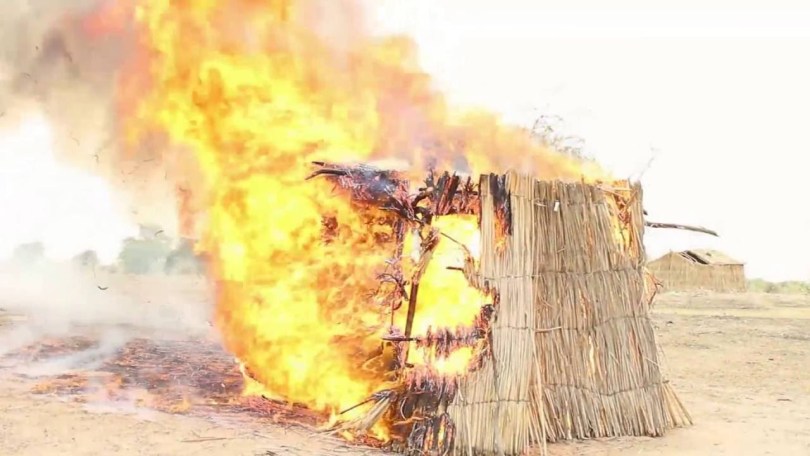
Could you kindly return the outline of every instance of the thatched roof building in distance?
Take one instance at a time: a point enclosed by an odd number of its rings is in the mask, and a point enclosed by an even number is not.
[[[723,292],[740,292],[746,290],[746,283],[743,263],[715,250],[687,250],[680,252],[670,252],[659,258],[648,263],[648,270],[662,283],[664,291],[688,291],[701,290]]]

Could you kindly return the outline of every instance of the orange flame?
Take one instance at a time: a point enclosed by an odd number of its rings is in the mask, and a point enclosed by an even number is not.
[[[419,176],[428,164],[478,173],[518,168],[541,177],[579,179],[582,175],[605,176],[597,166],[559,155],[533,142],[523,131],[500,125],[494,116],[478,113],[461,115],[451,111],[417,66],[413,43],[402,37],[375,39],[365,36],[353,1],[239,0],[142,0],[127,7],[106,9],[105,21],[88,23],[97,32],[119,23],[122,10],[134,15],[140,47],[135,52],[134,68],[124,73],[118,90],[125,137],[133,146],[156,133],[190,152],[201,173],[189,189],[202,204],[202,210],[182,207],[203,229],[199,247],[211,255],[213,278],[218,281],[216,320],[228,349],[245,365],[267,393],[320,410],[332,412],[356,405],[384,383],[379,370],[360,368],[380,344],[386,321],[368,297],[376,285],[375,276],[391,252],[381,251],[362,218],[346,199],[334,195],[326,181],[303,181],[313,160],[339,162],[405,158]],[[463,264],[459,246],[443,237],[421,284],[414,336],[442,327],[469,326],[481,310],[482,297],[467,284],[461,273],[446,268]],[[436,225],[454,239],[475,249],[477,230],[475,217],[444,217]],[[444,360],[414,353],[413,363],[432,364],[436,371],[449,375],[463,373],[473,351],[460,349]],[[334,215],[340,222],[340,235],[331,243],[322,242],[322,215]],[[327,4],[335,17],[319,14]]]

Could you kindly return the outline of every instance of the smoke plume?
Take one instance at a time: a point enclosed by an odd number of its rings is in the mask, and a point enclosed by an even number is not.
[[[56,373],[60,371],[91,367],[113,355],[128,341],[135,337],[152,337],[157,334],[162,339],[194,337],[207,337],[214,334],[208,322],[212,305],[204,277],[195,276],[172,277],[169,281],[163,276],[127,276],[64,264],[47,263],[34,266],[5,265],[0,271],[0,315],[14,315],[16,320],[13,325],[0,326],[0,358],[45,338],[61,338],[79,335],[97,339],[97,344],[88,350],[32,366],[25,366],[25,373],[40,375]]]
[[[131,17],[117,14],[115,8],[130,2],[111,0],[11,0],[0,4],[0,130],[12,129],[33,113],[45,115],[53,131],[54,155],[65,164],[89,171],[98,176],[103,176],[119,192],[120,205],[128,207],[134,222],[160,225],[169,233],[177,233],[175,195],[176,185],[167,179],[167,164],[158,160],[150,160],[148,153],[129,155],[119,144],[116,95],[118,77],[132,55],[132,39],[127,22]]]

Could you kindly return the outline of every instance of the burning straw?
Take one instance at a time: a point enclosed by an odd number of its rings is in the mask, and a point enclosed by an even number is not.
[[[338,188],[345,192],[360,211],[367,213],[381,212],[390,214],[388,221],[390,233],[380,239],[394,242],[393,255],[386,272],[378,278],[387,286],[378,298],[391,312],[391,324],[378,354],[386,368],[386,375],[395,386],[375,393],[361,403],[342,412],[347,415],[360,407],[366,407],[366,413],[344,420],[331,429],[335,432],[369,432],[383,420],[398,449],[421,453],[444,453],[453,446],[454,426],[447,412],[457,389],[457,376],[442,374],[435,364],[451,357],[455,351],[465,347],[478,354],[486,341],[488,320],[493,306],[482,306],[479,317],[467,328],[429,328],[416,334],[415,321],[418,311],[420,285],[440,242],[458,243],[465,254],[465,267],[469,271],[474,262],[468,248],[452,237],[442,233],[434,224],[438,218],[454,215],[475,215],[479,207],[477,191],[471,180],[446,173],[438,176],[432,173],[425,179],[425,185],[413,194],[408,193],[408,184],[397,174],[363,165],[347,166],[316,162],[317,170],[309,177],[324,176],[332,180]],[[418,237],[418,247],[411,254],[408,262],[403,256],[406,231]],[[404,312],[404,321],[401,325],[395,324],[397,312]],[[412,360],[415,350],[422,355],[419,363]]]
[[[392,174],[364,166],[346,167],[319,163],[322,168],[316,175],[328,175],[362,207],[372,206],[395,215],[391,225],[398,243],[393,272],[380,279],[396,285],[388,296],[391,313],[406,312],[403,326],[392,324],[379,353],[391,353],[387,366],[391,387],[377,392],[356,407],[366,407],[365,413],[336,425],[335,431],[367,432],[382,421],[391,434],[393,448],[412,454],[479,454],[518,455],[530,446],[563,439],[634,435],[660,436],[670,427],[690,424],[691,419],[660,372],[653,329],[647,315],[651,301],[645,281],[641,187],[620,182],[613,185],[543,182],[517,174],[483,176],[477,187],[455,175],[429,176],[424,187],[411,197],[404,182]],[[459,213],[478,214],[483,244],[478,260],[463,244],[464,264],[454,267],[474,287],[493,299],[468,328],[428,330],[426,335],[412,334],[420,282],[439,242],[457,242],[431,225],[436,218]],[[475,353],[462,372],[442,376],[431,362],[447,357],[464,346]],[[402,232],[410,230],[420,233],[420,249],[408,275],[403,266]],[[428,362],[416,365],[409,361],[413,349],[433,353]]]

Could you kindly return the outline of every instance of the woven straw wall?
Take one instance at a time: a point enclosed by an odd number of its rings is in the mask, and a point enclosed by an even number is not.
[[[659,436],[672,427],[690,423],[690,418],[661,374],[655,337],[649,317],[650,294],[645,282],[641,188],[636,184],[621,183],[608,189],[579,183],[546,182],[510,173],[506,179],[511,201],[512,231],[502,252],[497,251],[492,198],[482,177],[482,251],[480,274],[500,291],[500,300],[492,332],[492,360],[463,381],[451,413],[458,430],[456,440],[456,454],[518,455],[531,445],[562,440],[629,435]]]
[[[507,245],[502,253],[498,253],[493,201],[485,175],[481,182],[481,222],[482,238],[479,274],[499,291],[500,296],[496,320],[492,323],[491,356],[481,369],[471,374],[462,381],[454,406],[449,411],[457,429],[455,450],[457,454],[472,455],[518,455],[530,444],[543,439],[538,405],[533,399],[531,378],[536,378],[535,313],[532,277],[525,272],[533,269],[533,251],[526,247],[537,244],[534,230],[516,230],[506,239]],[[510,190],[512,217],[530,227],[535,216],[531,200],[520,196],[532,193],[533,180],[511,178],[506,180]]]

